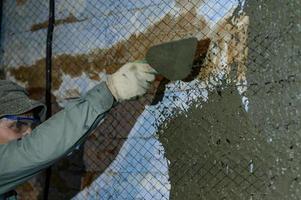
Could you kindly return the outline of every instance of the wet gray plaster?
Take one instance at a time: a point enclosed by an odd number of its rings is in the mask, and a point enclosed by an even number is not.
[[[259,170],[257,165],[261,165],[265,161],[261,156],[263,151],[262,146],[268,144],[251,123],[241,104],[241,99],[235,87],[228,87],[218,91],[213,91],[209,96],[209,101],[203,104],[203,107],[194,108],[184,115],[180,115],[170,121],[167,127],[160,135],[160,139],[165,148],[167,159],[171,161],[169,170],[171,185],[171,199],[182,199],[189,197],[188,199],[239,199],[254,196],[256,191],[261,191],[255,196],[260,197],[264,194],[264,174]],[[260,182],[255,184],[256,180]]]
[[[171,184],[171,199],[300,199],[301,193],[301,128],[300,121],[301,117],[300,56],[300,1],[296,0],[292,1],[269,0],[265,1],[246,1],[246,12],[250,17],[249,38],[248,42],[249,52],[247,67],[248,90],[246,94],[250,102],[248,114],[243,110],[241,103],[241,98],[234,86],[228,86],[218,92],[214,91],[210,94],[208,102],[197,108],[193,107],[186,113],[178,116],[167,123],[167,128],[160,131],[159,137],[166,151],[166,156],[170,161],[169,171]]]

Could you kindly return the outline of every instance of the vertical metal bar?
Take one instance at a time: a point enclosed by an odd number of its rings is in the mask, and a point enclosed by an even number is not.
[[[52,113],[51,104],[51,95],[52,75],[52,46],[53,32],[55,20],[55,1],[53,0],[49,0],[49,6],[48,27],[47,33],[46,50],[46,88],[45,101],[47,108],[46,119],[50,118]],[[48,167],[46,171],[46,175],[44,189],[44,200],[48,200],[48,196],[50,183],[51,171],[51,167]]]
[[[1,38],[2,32],[2,23],[3,7],[3,0],[0,0],[0,65],[2,62],[2,42]],[[2,66],[0,66],[0,79],[4,79],[4,70]]]
[[[2,22],[3,6],[3,0],[0,0],[0,64],[2,63],[2,42],[1,37],[2,33],[1,35],[2,31]],[[3,66],[0,65],[0,75],[0,79],[4,79],[5,78]]]
[[[1,35],[2,29],[1,31],[2,25],[2,21],[3,7],[3,0],[0,0],[0,38],[1,40]],[[1,46],[1,42],[0,44]]]

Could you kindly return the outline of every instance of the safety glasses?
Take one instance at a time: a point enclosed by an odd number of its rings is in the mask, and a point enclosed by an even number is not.
[[[7,127],[8,128],[18,133],[23,133],[29,129],[29,128],[34,129],[40,122],[39,120],[33,117],[26,117],[11,115],[7,115],[2,118],[2,119],[6,121]]]

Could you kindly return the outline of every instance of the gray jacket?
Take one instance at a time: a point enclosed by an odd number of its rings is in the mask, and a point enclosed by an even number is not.
[[[74,148],[85,140],[85,139],[96,127],[113,105],[114,99],[111,93],[104,82],[92,88],[86,95],[73,102],[64,109],[49,119],[33,130],[32,134],[26,136],[21,140],[11,142],[7,144],[0,145],[0,195],[14,188],[18,185],[33,177],[33,176],[54,163],[59,159],[71,152]]]

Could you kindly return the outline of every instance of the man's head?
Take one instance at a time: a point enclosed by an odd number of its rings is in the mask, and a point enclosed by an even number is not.
[[[38,122],[44,120],[46,109],[45,105],[35,101],[29,99],[27,91],[23,88],[15,83],[5,80],[0,80],[0,144],[8,143],[10,141],[17,139],[19,139],[25,135],[29,134]]]

